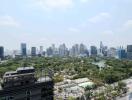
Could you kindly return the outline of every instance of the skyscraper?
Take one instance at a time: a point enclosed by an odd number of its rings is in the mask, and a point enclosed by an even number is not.
[[[116,57],[117,56],[117,52],[116,48],[112,47],[109,49],[108,48],[108,52],[107,56],[110,57]]]
[[[80,44],[79,52],[79,56],[84,57],[89,56],[89,53],[85,45],[84,44]]]
[[[39,54],[43,55],[43,46],[40,46],[40,49]]]
[[[127,57],[128,59],[132,59],[132,45],[127,45]]]
[[[50,47],[46,49],[46,53],[48,57],[49,56],[52,57],[53,55],[53,51],[52,47]]]
[[[76,44],[75,45],[74,44],[70,50],[69,49],[70,55],[71,56],[77,57],[79,54],[79,46],[80,45]]]
[[[126,50],[122,48],[119,48],[118,51],[118,58],[121,59],[125,59],[126,57]]]
[[[80,50],[79,48],[80,54],[84,55],[82,54],[86,54],[85,53],[86,48],[84,44],[80,44]]]
[[[4,47],[0,46],[0,59],[3,60],[4,58]]]
[[[63,44],[59,46],[59,56],[62,56],[63,57],[67,55],[67,50],[68,50],[65,44]]]
[[[91,46],[91,56],[97,56],[97,47],[95,46]]]
[[[27,52],[26,43],[21,43],[21,55],[23,56],[27,56]]]
[[[102,41],[100,43],[100,54],[103,54],[103,49],[104,47]]]
[[[76,44],[74,46],[75,51],[74,51],[76,56],[80,55],[79,54],[79,46],[80,45]]]
[[[78,45],[80,44],[78,44],[74,44],[76,45],[73,45],[71,49],[69,51],[69,55],[75,57],[82,57],[89,56],[89,53],[85,45],[83,44]]]
[[[31,56],[36,56],[36,47],[32,47],[31,50]]]

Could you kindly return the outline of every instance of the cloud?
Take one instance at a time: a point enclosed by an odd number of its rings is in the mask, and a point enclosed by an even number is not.
[[[0,26],[5,27],[19,27],[20,25],[13,17],[9,16],[0,16]]]
[[[76,33],[80,32],[80,30],[76,28],[69,28],[68,31]]]
[[[93,17],[88,19],[88,21],[92,23],[96,23],[104,21],[111,18],[111,15],[110,14],[106,12],[103,12]]]
[[[47,10],[56,9],[64,9],[72,7],[73,3],[73,0],[36,0],[36,4],[41,7]]]

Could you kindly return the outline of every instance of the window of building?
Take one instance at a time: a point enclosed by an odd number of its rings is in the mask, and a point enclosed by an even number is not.
[[[28,98],[25,100],[31,100],[30,97],[26,97]]]
[[[26,81],[26,84],[29,84],[29,81]]]
[[[14,97],[12,96],[10,96],[8,100],[14,100]]]
[[[29,90],[27,90],[26,93],[27,97],[29,95],[30,96],[31,95],[31,91]]]
[[[24,82],[21,82],[21,86],[25,85],[24,84]]]
[[[0,97],[0,100],[6,100],[6,97]]]
[[[32,91],[28,90],[26,92],[26,98],[27,96],[26,100],[31,100],[31,92]]]
[[[14,97],[12,96],[8,96],[4,97],[0,97],[0,100],[14,100]]]

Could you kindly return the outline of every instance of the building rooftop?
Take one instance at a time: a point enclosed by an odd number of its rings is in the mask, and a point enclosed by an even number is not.
[[[79,84],[80,87],[85,88],[88,86],[89,87],[91,87],[95,84],[92,82],[87,82]]]
[[[91,81],[87,78],[78,78],[80,79],[75,79],[74,82],[78,84],[86,82],[87,82]]]
[[[41,82],[51,81],[52,79],[50,77],[46,76],[47,77],[41,77],[36,81],[40,83]]]
[[[16,69],[18,70],[16,71],[25,70],[30,70],[35,68],[33,67],[20,67]]]

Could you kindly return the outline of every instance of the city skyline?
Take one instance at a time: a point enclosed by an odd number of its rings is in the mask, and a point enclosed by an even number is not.
[[[5,47],[7,49],[20,49],[20,43],[27,43],[29,47],[38,46],[44,46],[44,49],[49,47],[51,44],[55,44],[58,46],[63,43],[65,43],[69,49],[73,44],[79,43],[78,44],[82,43],[89,47],[92,45],[99,46],[99,42],[102,41],[106,45],[110,47],[125,46],[128,44],[132,44],[131,38],[132,36],[132,15],[131,11],[132,7],[132,0],[112,0],[108,1],[104,0],[52,0],[25,0],[21,1],[13,0],[14,1],[8,0],[1,0],[0,3],[0,45]]]
[[[33,46],[33,49],[35,47],[38,52],[40,49],[40,48],[44,50],[42,51],[45,51],[49,48],[54,46],[55,48],[59,48],[60,46],[65,45],[68,50],[77,45],[81,45],[81,44],[85,46],[86,48],[86,49],[90,50],[91,46],[94,46],[95,47],[100,51],[101,46],[100,45],[101,42],[102,44],[103,42],[103,46],[109,48],[107,49],[113,48],[120,49],[120,48],[124,49],[128,49],[127,48],[128,45],[132,45],[132,44],[127,44],[123,46],[123,45],[112,46],[105,44],[104,43],[104,42],[100,41],[100,42],[99,41],[97,45],[93,44],[78,43],[72,44],[69,46],[65,43],[61,43],[57,45],[53,43],[46,46],[48,47],[45,47],[43,43],[43,45],[31,45],[25,42],[21,42],[21,43],[17,45],[19,46],[15,48],[17,49],[11,48],[10,49],[5,47],[8,47],[4,45],[0,45],[2,47],[4,47],[5,51],[8,51],[6,52],[11,51],[17,50],[21,51],[21,47],[22,49],[21,44],[26,44],[26,46],[27,50],[25,51],[31,51]]]

